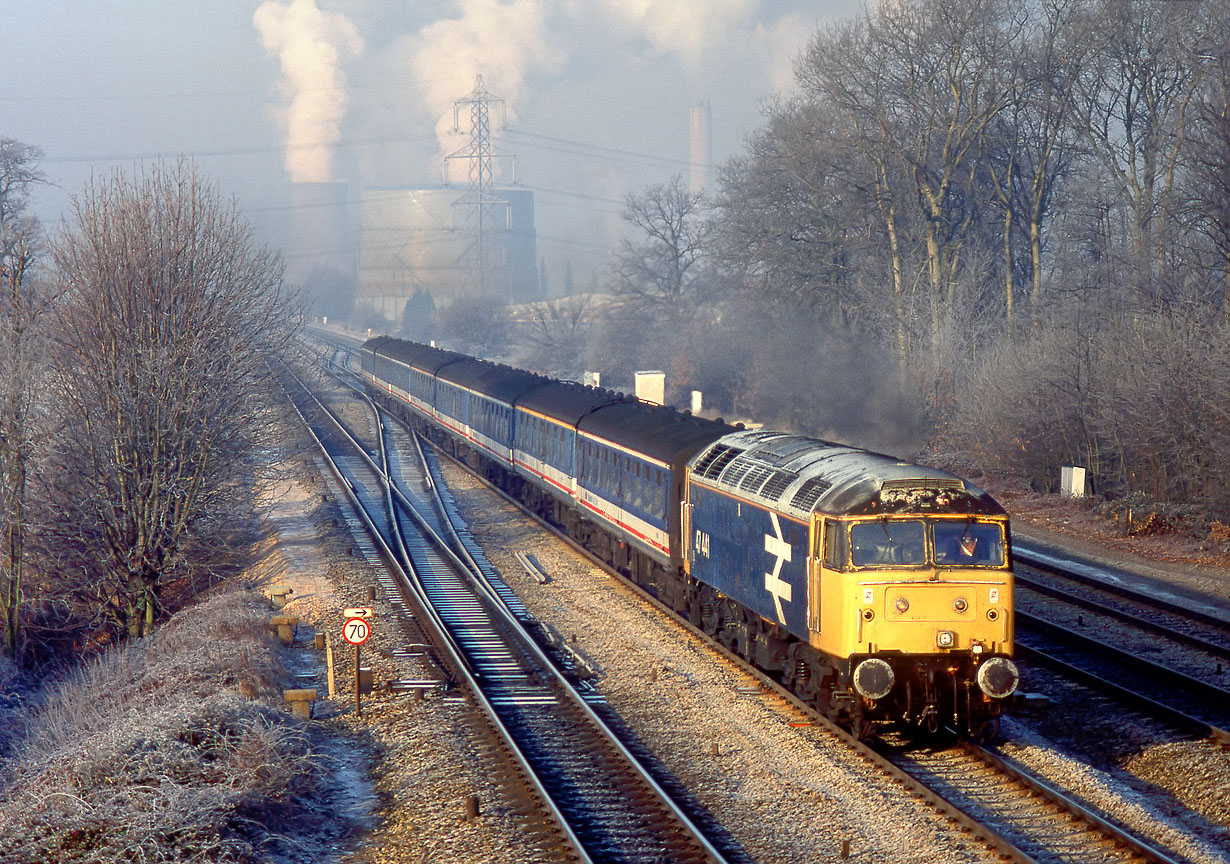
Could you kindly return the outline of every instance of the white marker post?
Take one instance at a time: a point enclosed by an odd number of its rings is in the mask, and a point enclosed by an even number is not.
[[[348,617],[343,626],[343,640],[355,646],[355,684],[356,716],[361,716],[360,657],[360,646],[370,638],[372,630],[371,626],[366,617],[350,616],[353,612],[365,611],[370,615],[371,609],[346,609]]]

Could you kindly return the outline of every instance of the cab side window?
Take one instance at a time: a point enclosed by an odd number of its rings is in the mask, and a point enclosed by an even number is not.
[[[846,550],[846,537],[843,524],[833,520],[826,520],[824,530],[823,555],[824,566],[829,569],[840,570],[844,569],[847,557]]]

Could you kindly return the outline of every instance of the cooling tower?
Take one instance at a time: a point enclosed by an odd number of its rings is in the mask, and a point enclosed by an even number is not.
[[[342,276],[350,284],[354,278],[354,236],[350,225],[347,205],[348,183],[293,183],[290,188],[291,208],[289,236],[285,256],[287,282],[299,285],[307,284],[316,270],[331,270]]]
[[[526,189],[496,187],[482,207],[482,243],[479,247],[478,204],[467,198],[464,186],[434,186],[430,187],[384,187],[367,189],[363,194],[360,219],[357,305],[377,311],[392,321],[401,315],[407,300],[421,289],[431,295],[437,308],[444,308],[460,297],[481,297],[509,304],[539,299],[534,226],[533,193]]]

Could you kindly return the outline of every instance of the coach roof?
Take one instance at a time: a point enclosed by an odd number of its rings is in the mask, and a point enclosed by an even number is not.
[[[526,393],[518,402],[518,406],[550,417],[574,428],[580,419],[601,406],[632,400],[634,398],[613,391],[586,386],[572,382],[553,381],[549,385]]]
[[[672,408],[631,400],[602,407],[581,419],[579,427],[581,431],[616,443],[672,465],[688,457],[717,438],[734,430],[729,425],[679,412]]]
[[[508,366],[471,358],[467,358],[440,368],[438,376],[440,380],[457,384],[507,403],[514,403],[519,396],[536,388],[550,385],[552,380],[533,373]]]
[[[375,337],[364,344],[365,349],[373,350],[376,354],[396,360],[423,371],[433,374],[442,367],[450,363],[469,358],[463,354],[390,337]]]

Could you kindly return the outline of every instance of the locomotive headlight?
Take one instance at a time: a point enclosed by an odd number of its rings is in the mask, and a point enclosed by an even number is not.
[[[869,658],[860,662],[853,672],[853,683],[857,692],[869,700],[876,700],[884,698],[890,691],[895,681],[895,676],[889,664],[880,658]]]
[[[954,600],[953,605],[954,610],[959,613],[963,613],[968,608],[968,604],[965,598],[959,597]]]
[[[894,606],[897,612],[904,614],[909,608],[909,603],[907,599],[903,597],[898,597],[894,602]]]
[[[1019,682],[1019,673],[1014,663],[1009,659],[1002,657],[992,657],[980,665],[977,674],[977,681],[981,689],[987,696],[998,699],[1004,698],[1012,694],[1016,689]]]
[[[937,632],[936,644],[939,648],[948,649],[953,648],[956,642],[956,636],[954,631],[946,630],[941,630]]]

